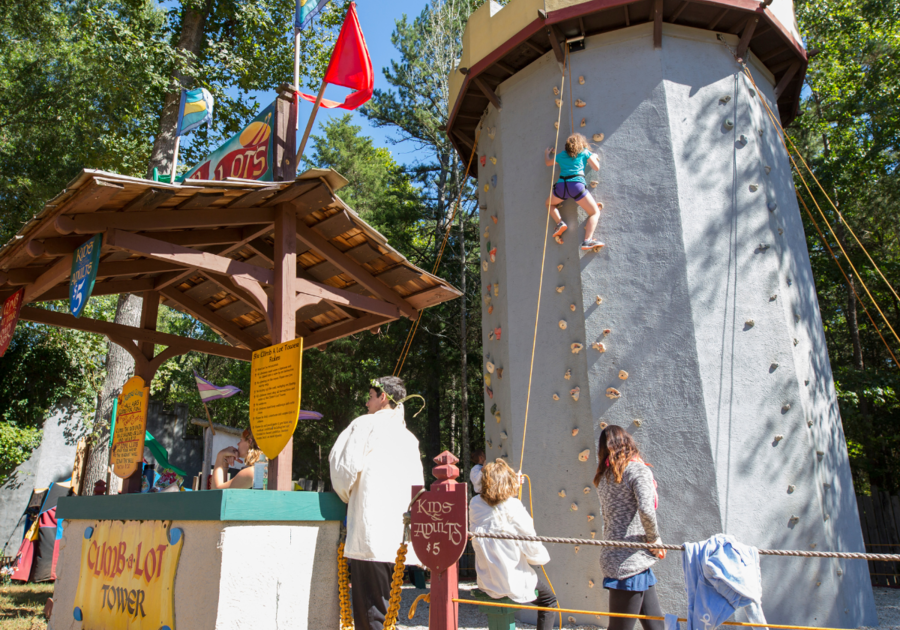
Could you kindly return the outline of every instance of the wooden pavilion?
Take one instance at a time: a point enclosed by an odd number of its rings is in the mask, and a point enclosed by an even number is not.
[[[25,287],[21,320],[103,334],[135,357],[135,372],[149,384],[162,362],[191,351],[249,361],[254,350],[302,337],[306,348],[324,348],[329,342],[363,331],[376,331],[381,325],[403,317],[415,319],[421,309],[461,296],[456,288],[413,265],[335,194],[349,182],[332,169],[313,169],[291,181],[265,182],[231,178],[221,181],[192,180],[174,185],[86,169],[0,249],[0,300]],[[40,307],[34,303],[68,299],[73,250],[97,234],[103,234],[102,254],[92,296],[139,292],[144,298],[140,327],[125,326]],[[159,303],[188,313],[211,327],[225,340],[223,345],[157,332],[156,326]],[[291,490],[292,442],[270,465],[270,489]],[[155,355],[156,345],[166,348]]]

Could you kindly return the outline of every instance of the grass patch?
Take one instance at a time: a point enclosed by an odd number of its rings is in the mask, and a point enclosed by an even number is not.
[[[17,582],[0,583],[0,630],[46,630],[47,623],[43,616],[44,605],[47,599],[53,595],[54,583],[50,582],[34,584],[24,584]]]

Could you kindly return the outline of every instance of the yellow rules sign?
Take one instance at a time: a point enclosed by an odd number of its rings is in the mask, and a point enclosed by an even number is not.
[[[134,376],[124,384],[118,408],[110,462],[114,465],[114,473],[119,477],[124,479],[133,474],[142,462],[146,427],[149,396],[149,387],[144,387],[144,380],[138,376]]]
[[[303,342],[302,338],[286,342],[253,352],[251,367],[250,422],[253,435],[260,448],[269,459],[276,458],[286,445],[296,428],[300,408],[301,374]]]
[[[102,630],[175,630],[173,587],[177,568],[184,541],[183,530],[176,528],[168,532],[163,521],[99,521],[96,527],[88,527],[85,531],[82,546],[79,580],[75,598],[74,619],[82,622],[82,628]]]

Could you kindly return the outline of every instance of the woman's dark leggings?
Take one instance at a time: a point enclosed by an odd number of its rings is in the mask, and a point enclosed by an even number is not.
[[[529,605],[544,607],[555,607],[557,604],[557,599],[548,584],[541,578],[539,578],[536,588],[538,594],[536,599],[532,601]],[[538,611],[537,616],[537,630],[552,630],[556,623],[558,613],[547,611]]]
[[[663,615],[655,589],[652,585],[647,591],[630,591],[614,589],[609,589],[609,611],[617,613],[637,614],[662,617]],[[633,630],[635,620],[631,618],[615,617],[610,617],[608,630]],[[640,619],[644,630],[664,630],[664,622],[660,620],[654,620]]]

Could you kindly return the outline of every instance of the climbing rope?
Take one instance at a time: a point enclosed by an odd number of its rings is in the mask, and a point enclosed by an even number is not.
[[[414,617],[419,601],[423,601],[430,605],[430,593],[426,593],[420,595],[416,597],[411,606],[408,614],[408,618],[410,621]],[[429,627],[430,625],[430,610],[429,612]]]
[[[522,473],[525,478],[527,479],[529,487],[529,511],[533,520],[533,509],[532,486],[531,478],[526,474]],[[541,569],[549,585],[554,596],[556,597],[555,589],[543,564],[541,565]],[[562,614],[559,602],[557,597],[556,609],[560,610],[559,617],[560,628],[563,628]],[[521,497],[521,486],[520,488],[520,499]]]
[[[465,186],[471,167],[472,161],[476,154],[482,126],[480,122],[476,131],[473,147],[462,178],[455,204],[439,249],[431,274],[436,275],[444,253],[455,218],[459,210],[462,196],[465,190]],[[409,331],[394,371],[392,376],[398,376],[404,365],[422,317],[423,310],[420,310],[416,319]],[[462,225],[462,215],[460,215],[460,225]]]
[[[588,614],[597,616],[665,621],[665,617],[634,614],[572,609],[562,609],[562,612],[577,614]],[[757,628],[779,628],[789,630],[841,630],[836,628],[805,626],[776,624],[770,623],[763,624],[743,622],[725,622],[719,625],[737,626]],[[479,600],[459,599],[453,599],[453,602],[482,606],[541,611],[556,611],[553,608],[489,602],[484,602]],[[687,622],[686,618],[677,618],[678,622]]]
[[[662,549],[669,551],[684,551],[685,546],[659,543],[644,543],[621,541],[535,536],[529,536],[500,533],[469,533],[469,538],[488,538],[559,544],[570,544],[582,546],[593,546],[651,550]],[[882,554],[847,552],[830,552],[787,550],[757,549],[760,555],[765,555],[789,557],[855,559],[871,561],[900,561],[900,554]]]
[[[338,562],[338,575],[339,591],[340,613],[340,624],[341,630],[353,630],[354,627],[349,595],[349,569],[347,561],[344,557],[345,539],[346,530],[342,527],[341,541],[339,545],[337,558]]]

